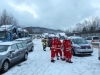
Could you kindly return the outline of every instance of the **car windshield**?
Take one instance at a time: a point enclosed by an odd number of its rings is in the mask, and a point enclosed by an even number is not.
[[[99,40],[100,38],[98,37],[93,37],[93,40]]]
[[[7,51],[8,47],[8,45],[0,45],[0,52],[4,52]]]
[[[77,39],[72,39],[72,41],[76,44],[87,44],[88,43],[85,39],[81,38],[75,38]]]
[[[0,40],[4,39],[6,34],[6,32],[0,32]]]

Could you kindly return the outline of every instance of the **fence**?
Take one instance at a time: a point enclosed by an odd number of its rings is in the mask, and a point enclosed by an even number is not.
[[[99,36],[100,38],[100,30],[96,31],[90,31],[84,32],[74,33],[66,34],[69,36],[73,36],[73,35],[77,36],[81,36],[81,37],[85,38],[89,36]]]

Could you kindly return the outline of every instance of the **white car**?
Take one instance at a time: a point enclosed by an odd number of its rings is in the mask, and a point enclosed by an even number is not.
[[[93,44],[99,44],[100,42],[100,38],[97,36],[90,36],[86,38],[87,42]]]
[[[92,45],[87,42],[84,38],[80,37],[70,37],[69,39],[71,40],[72,46],[72,51],[73,55],[80,54],[90,54],[90,56],[92,52],[93,54],[93,49]]]

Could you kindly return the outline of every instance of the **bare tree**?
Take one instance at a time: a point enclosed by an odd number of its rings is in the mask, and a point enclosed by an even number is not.
[[[15,24],[18,25],[18,23],[16,19],[11,15],[9,15],[6,11],[5,9],[0,17],[0,26],[3,25]]]

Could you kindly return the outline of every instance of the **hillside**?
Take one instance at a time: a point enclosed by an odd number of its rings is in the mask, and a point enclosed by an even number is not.
[[[36,34],[49,33],[54,33],[61,32],[65,32],[61,30],[56,30],[47,28],[39,27],[26,27],[24,28],[28,30],[31,35],[32,33]]]

